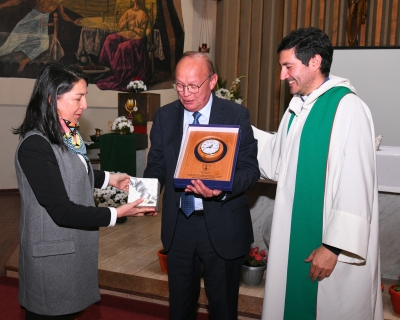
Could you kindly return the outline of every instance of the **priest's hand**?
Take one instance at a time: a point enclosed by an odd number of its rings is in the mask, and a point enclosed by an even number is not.
[[[218,197],[222,192],[221,190],[211,189],[210,189],[204,185],[204,183],[200,180],[192,180],[192,185],[188,185],[185,190],[185,192],[192,192],[200,195],[204,198]]]
[[[309,276],[314,282],[318,278],[319,282],[325,278],[330,276],[334,269],[338,260],[338,256],[323,246],[321,246],[314,250],[304,262],[311,262]]]

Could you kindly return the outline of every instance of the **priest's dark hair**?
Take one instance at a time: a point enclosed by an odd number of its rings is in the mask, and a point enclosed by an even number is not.
[[[307,28],[300,28],[291,32],[285,37],[283,38],[278,47],[277,53],[279,53],[284,50],[288,50],[294,48],[295,56],[306,66],[308,66],[310,59],[317,54],[321,55],[322,60],[320,69],[322,74],[327,77],[329,74],[333,58],[333,48],[328,36],[321,30],[313,27]]]
[[[84,79],[88,86],[88,80],[79,66],[71,64],[55,63],[46,65],[42,68],[36,81],[34,87],[30,100],[28,104],[25,117],[21,125],[17,128],[13,128],[13,133],[24,137],[28,131],[35,130],[41,133],[49,139],[51,143],[64,147],[63,134],[59,119],[57,107],[57,98],[70,91],[79,80]]]

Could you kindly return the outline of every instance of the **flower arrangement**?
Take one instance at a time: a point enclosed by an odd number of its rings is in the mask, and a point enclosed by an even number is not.
[[[147,86],[145,85],[143,81],[136,77],[137,78],[134,78],[132,82],[131,80],[127,86],[127,89],[133,92],[139,93],[137,92],[145,91],[147,90]]]
[[[94,192],[94,197],[95,205],[98,207],[119,207],[119,206],[127,203],[128,197],[128,193],[111,186],[107,186],[107,188],[105,189],[95,189]]]
[[[122,116],[115,119],[112,125],[112,130],[114,133],[118,133],[122,134],[131,133],[134,131],[134,126],[133,126],[131,121],[126,118],[125,116]]]
[[[258,246],[251,248],[249,253],[245,260],[244,264],[248,266],[255,267],[259,266],[263,266],[266,264],[267,260],[267,255],[265,250],[260,250]]]
[[[244,100],[242,96],[240,94],[240,83],[242,78],[245,78],[245,76],[239,76],[241,77],[237,78],[233,81],[229,90],[227,89],[226,88],[227,81],[222,81],[219,77],[217,83],[213,91],[217,97],[230,100],[236,103],[241,104]]]

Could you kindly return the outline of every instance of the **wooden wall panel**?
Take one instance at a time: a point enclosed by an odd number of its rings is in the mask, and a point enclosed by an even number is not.
[[[373,30],[374,36],[374,43],[372,43],[376,46],[379,46],[381,41],[382,20],[382,15],[383,9],[382,4],[383,6],[383,0],[377,0],[376,3],[377,4],[375,14],[375,19],[376,23],[375,30]]]
[[[396,42],[397,27],[398,21],[397,21],[399,1],[398,0],[394,0],[391,7],[390,26],[389,41],[389,45],[393,46]]]
[[[241,13],[240,13],[242,22],[240,25],[239,54],[239,61],[238,72],[235,78],[240,76],[244,74],[247,78],[241,80],[241,94],[246,100],[242,103],[249,108],[247,97],[249,96],[248,91],[248,85],[249,79],[253,76],[249,74],[251,62],[251,44],[258,41],[247,35],[254,33],[253,32],[253,26],[252,5],[243,5],[243,2],[241,5]],[[252,4],[253,0],[250,0],[248,2]],[[234,79],[228,79],[229,82]],[[258,108],[254,108],[256,112]]]
[[[248,99],[244,103],[249,109],[251,116],[251,123],[264,130],[275,130],[291,97],[286,84],[280,81],[280,68],[276,52],[278,44],[283,37],[293,30],[302,27],[315,26],[325,31],[330,38],[334,46],[348,46],[347,28],[348,8],[348,0],[222,0],[218,2],[217,21],[216,65],[220,76],[229,82],[241,75],[249,76],[242,84],[242,95]],[[400,46],[400,23],[399,19],[400,11],[400,0],[368,0],[367,5],[366,23],[361,26],[358,39],[358,46]]]
[[[251,11],[252,21],[252,34],[250,48],[250,60],[245,74],[248,78],[246,79],[248,83],[247,91],[246,95],[247,99],[247,105],[251,111],[251,120],[253,124],[256,121],[259,108],[259,93],[264,89],[262,81],[260,81],[261,73],[262,72],[261,68],[263,41],[263,9],[264,3],[260,1],[252,1]],[[247,3],[251,1],[242,0],[243,3]]]
[[[339,25],[341,22],[339,18],[340,18],[340,5],[339,0],[334,0],[333,4],[332,2],[331,12],[331,16],[333,21],[332,25],[331,38],[332,43],[338,43],[339,31]]]

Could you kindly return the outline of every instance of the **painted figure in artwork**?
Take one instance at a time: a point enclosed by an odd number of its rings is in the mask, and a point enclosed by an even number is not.
[[[118,25],[119,32],[108,35],[104,43],[99,56],[98,64],[111,68],[112,75],[97,81],[97,86],[103,90],[112,90],[129,91],[126,87],[129,82],[134,78],[139,78],[145,83],[151,80],[151,64],[149,54],[147,48],[147,41],[146,32],[149,22],[149,15],[145,6],[142,0],[132,0],[132,4],[130,8],[124,12],[119,20]]]
[[[60,16],[66,21],[78,25],[80,19],[72,20],[65,14],[63,6],[59,3],[53,0],[36,0],[34,8],[21,20],[18,23],[12,31],[4,44],[0,48],[0,57],[14,52],[21,51],[27,56],[19,62],[18,74],[22,72],[27,64],[49,48],[49,41],[48,28],[49,14],[57,10]],[[25,0],[8,0],[0,5],[0,10],[7,7],[16,6],[22,3]]]

